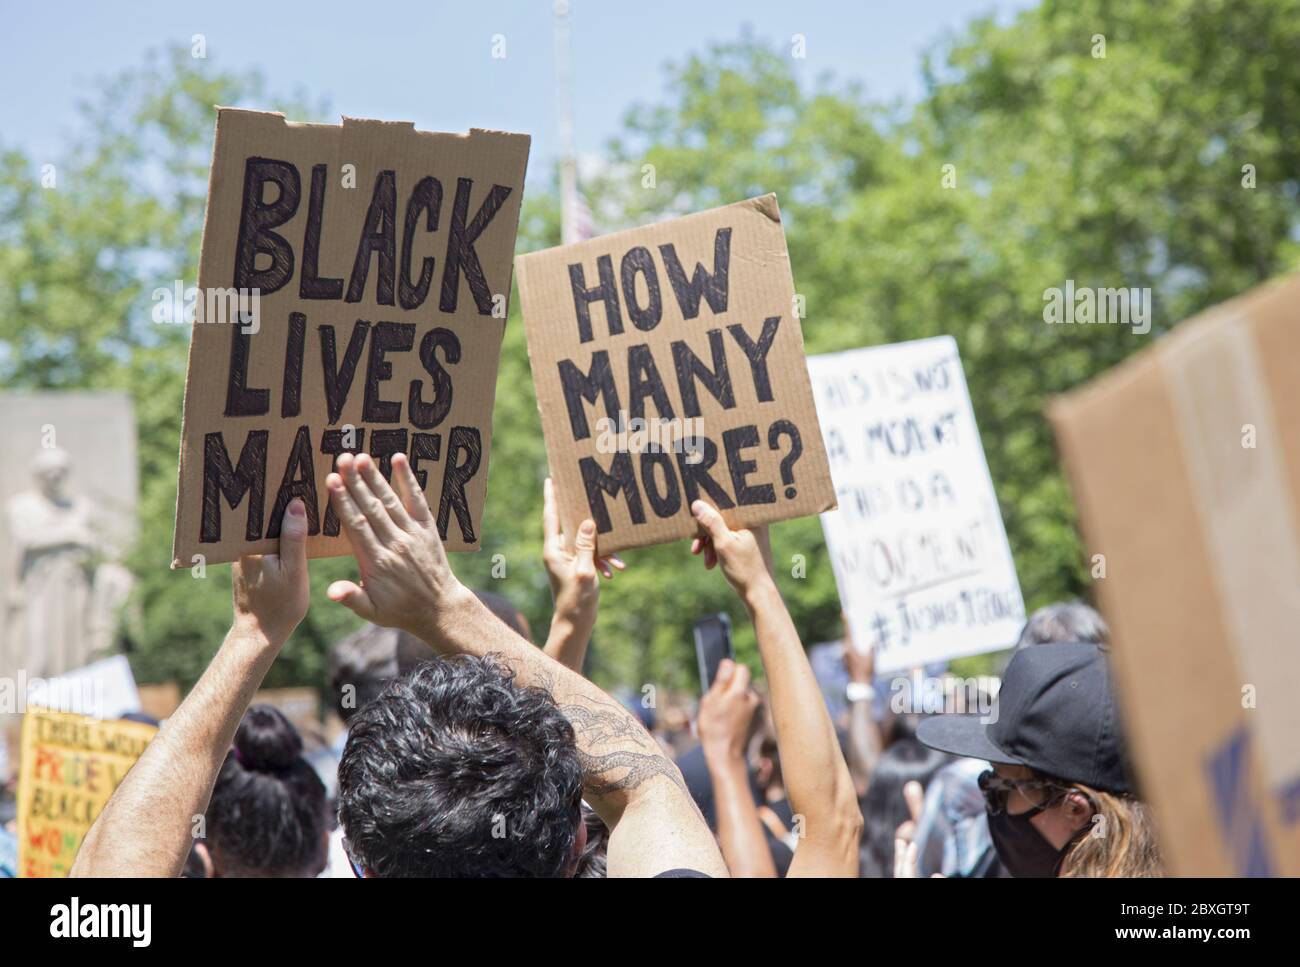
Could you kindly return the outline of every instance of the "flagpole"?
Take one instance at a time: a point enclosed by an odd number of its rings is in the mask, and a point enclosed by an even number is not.
[[[576,161],[574,150],[569,47],[570,27],[570,0],[554,0],[554,32],[556,75],[556,93],[561,145],[560,177],[561,227],[561,244],[570,244],[578,240],[576,221],[577,204]]]

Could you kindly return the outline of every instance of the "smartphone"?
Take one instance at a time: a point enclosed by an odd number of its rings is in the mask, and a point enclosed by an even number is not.
[[[699,618],[694,624],[694,636],[701,687],[701,694],[708,691],[716,677],[720,663],[725,658],[735,659],[730,616],[724,612]]]

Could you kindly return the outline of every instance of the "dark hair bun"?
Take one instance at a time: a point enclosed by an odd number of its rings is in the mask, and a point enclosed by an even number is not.
[[[278,709],[269,705],[254,705],[248,709],[237,730],[234,741],[234,746],[240,763],[247,771],[270,772],[287,768],[301,755],[303,748],[302,740],[293,725]]]

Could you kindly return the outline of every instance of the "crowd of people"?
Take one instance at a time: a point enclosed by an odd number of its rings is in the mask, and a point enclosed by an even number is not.
[[[544,557],[556,607],[545,641],[538,647],[526,620],[500,595],[471,592],[450,568],[434,521],[405,455],[392,457],[390,482],[370,456],[343,454],[326,485],[356,558],[360,580],[334,582],[327,595],[369,623],[331,654],[330,687],[345,728],[337,742],[308,752],[291,722],[273,707],[249,704],[277,654],[309,609],[306,511],[296,499],[285,511],[278,554],[249,557],[232,566],[233,623],[211,664],[114,793],[81,845],[73,876],[461,877],[1158,876],[1162,872],[1152,821],[1134,786],[1106,656],[1106,625],[1094,610],[1076,602],[1043,609],[1028,621],[991,708],[933,715],[881,700],[869,648],[845,647],[848,710],[833,717],[775,580],[767,528],[733,531],[705,501],[691,506],[700,531],[689,549],[709,568],[720,568],[753,623],[764,675],[761,695],[746,665],[725,659],[699,705],[689,742],[679,721],[618,701],[581,674],[599,605],[599,582],[625,568],[620,558],[600,555],[591,520],[566,538],[547,482]]]

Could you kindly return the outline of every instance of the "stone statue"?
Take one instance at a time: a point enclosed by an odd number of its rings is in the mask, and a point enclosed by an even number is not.
[[[27,676],[47,678],[78,668],[103,655],[112,647],[117,612],[130,590],[130,573],[107,558],[113,552],[98,536],[95,506],[87,499],[70,493],[67,486],[71,465],[67,453],[57,447],[40,450],[31,464],[36,488],[14,495],[5,506],[10,543],[14,556],[11,585],[7,597],[5,666],[25,669]]]

